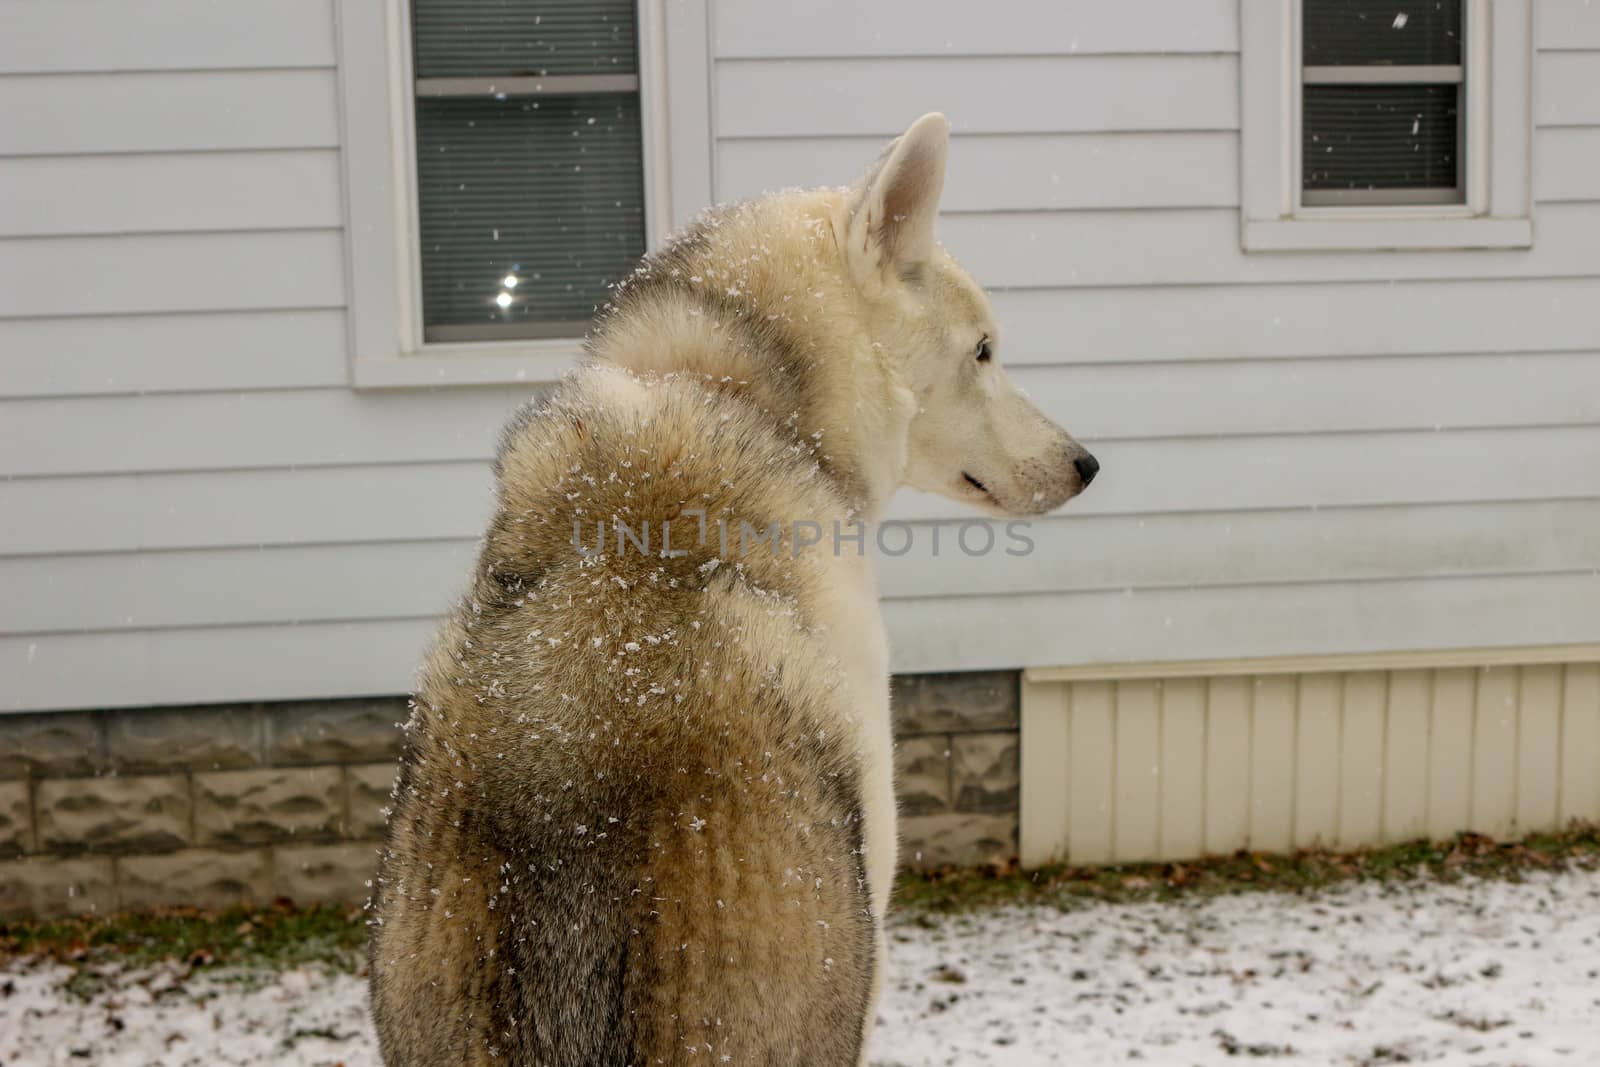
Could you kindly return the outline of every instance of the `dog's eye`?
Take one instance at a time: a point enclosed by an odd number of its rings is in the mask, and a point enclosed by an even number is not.
[[[979,343],[976,350],[976,358],[978,362],[982,363],[991,361],[991,351],[989,338],[986,335]]]

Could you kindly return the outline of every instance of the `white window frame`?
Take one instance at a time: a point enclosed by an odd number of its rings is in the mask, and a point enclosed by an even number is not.
[[[409,0],[340,0],[337,7],[345,211],[347,311],[352,386],[359,389],[552,381],[576,361],[582,350],[582,338],[425,343],[422,330],[415,154],[415,93],[410,52]],[[653,247],[712,201],[708,0],[637,0],[647,247]]]
[[[1528,248],[1532,245],[1531,178],[1533,40],[1531,0],[1465,0],[1465,203],[1437,204],[1308,206],[1301,203],[1301,0],[1241,0],[1241,241],[1246,252],[1439,250]]]

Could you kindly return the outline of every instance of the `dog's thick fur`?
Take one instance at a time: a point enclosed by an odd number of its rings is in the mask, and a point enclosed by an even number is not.
[[[1041,513],[1079,491],[1094,471],[1086,452],[1010,387],[993,356],[998,332],[983,294],[932,240],[949,128],[936,114],[916,122],[855,188],[782,194],[713,213],[648,260],[618,293],[590,342],[593,361],[507,427],[497,463],[498,502],[468,594],[444,628],[420,678],[375,898],[371,945],[372,1007],[386,1064],[639,1065],[694,1063],[845,1065],[861,1062],[881,980],[884,913],[896,860],[885,640],[870,561],[850,549],[790,544],[796,521],[831,529],[876,517],[898,485],[915,484],[999,513]],[[649,554],[613,540],[595,554],[596,525],[620,522],[654,537]],[[737,550],[739,525],[783,530],[781,546]],[[670,523],[672,555],[661,552],[662,523]]]

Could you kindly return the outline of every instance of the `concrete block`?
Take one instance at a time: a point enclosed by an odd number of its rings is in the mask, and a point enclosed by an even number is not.
[[[93,712],[48,712],[50,713],[0,715],[0,778],[13,778],[92,774],[105,766],[100,718]]]
[[[261,748],[260,710],[254,705],[237,705],[119,710],[107,713],[105,720],[108,757],[112,766],[121,772],[156,772],[180,768],[202,771],[257,766]]]
[[[990,814],[1016,813],[1019,809],[1020,787],[1020,746],[1018,733],[958,734],[953,739],[952,777],[955,806],[957,811]]]
[[[263,904],[271,900],[272,878],[271,856],[264,850],[230,852],[205,849],[185,849],[167,854],[124,857],[118,860],[118,907],[122,910],[147,910],[160,907],[187,906],[218,910],[245,904]]]
[[[75,914],[112,912],[116,905],[113,862],[111,857],[86,857],[66,859],[52,856],[35,856],[0,862],[0,915],[46,918]]]
[[[297,905],[303,906],[318,903],[364,903],[372,893],[369,884],[376,874],[379,846],[375,843],[363,842],[320,846],[278,848],[274,850],[274,895],[291,899]]]
[[[0,856],[8,856],[33,851],[33,841],[30,792],[28,783],[24,781],[0,781]]]
[[[195,823],[196,843],[207,846],[251,846],[291,840],[333,840],[340,835],[343,822],[343,783],[340,767],[269,768],[196,774],[194,778]]]
[[[950,865],[965,866],[1006,863],[1017,855],[1017,820],[1015,815],[991,815],[968,813],[947,813],[908,817],[900,821],[901,844],[899,855],[901,865],[918,868],[935,868]]]
[[[904,815],[920,815],[949,811],[951,807],[951,739],[947,734],[906,738],[901,740],[895,746],[896,794],[900,812]]]
[[[299,702],[268,705],[266,712],[266,761],[269,765],[366,763],[397,759],[401,751],[402,733],[398,725],[406,720],[409,713],[405,699],[388,699]]]
[[[895,730],[899,736],[935,733],[1017,730],[1020,719],[1020,673],[1015,671],[989,671],[894,676],[891,691]]]
[[[164,852],[189,844],[191,809],[188,777],[179,775],[158,776],[111,776],[43,780],[34,787],[39,850],[64,853],[83,850],[130,852]]]
[[[345,767],[346,779],[348,820],[345,833],[349,838],[378,840],[384,837],[386,825],[386,811],[392,803],[391,793],[398,768],[394,762]]]

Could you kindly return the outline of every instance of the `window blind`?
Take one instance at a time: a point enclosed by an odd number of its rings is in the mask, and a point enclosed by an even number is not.
[[[1303,62],[1306,66],[1403,65],[1413,66],[1461,64],[1462,0],[1429,0],[1414,2],[1403,0],[1305,0],[1302,35]]]
[[[1308,205],[1434,203],[1459,202],[1464,198],[1462,157],[1463,143],[1463,14],[1461,0],[1429,0],[1415,4],[1399,0],[1302,0],[1302,201]]]
[[[413,0],[414,67],[418,78],[489,76],[637,73],[637,32],[634,0]]]
[[[419,243],[424,338],[431,342],[581,336],[610,284],[624,276],[644,250],[642,127],[637,72],[637,31],[632,0],[413,0]]]
[[[1456,185],[1457,93],[1454,85],[1309,85],[1304,88],[1304,140],[1302,156],[1305,189],[1363,189],[1452,188]]]

